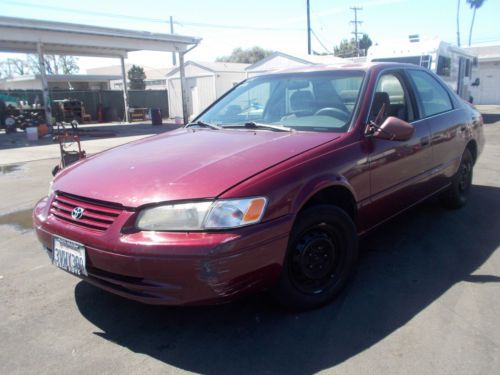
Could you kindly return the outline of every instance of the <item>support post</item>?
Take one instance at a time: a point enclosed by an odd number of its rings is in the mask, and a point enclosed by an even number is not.
[[[174,17],[170,16],[170,34],[174,34],[174,31],[173,18]],[[175,66],[176,66],[177,62],[176,61],[176,52],[172,52],[172,65]]]
[[[40,71],[40,76],[41,78],[44,108],[46,122],[48,127],[52,126],[52,120],[51,103],[50,96],[47,79],[46,74],[46,70],[44,57],[42,43],[38,41],[37,45],[37,49]]]
[[[128,124],[130,122],[129,103],[128,89],[127,84],[126,73],[124,57],[122,56],[120,57],[121,65],[122,80],[123,92],[124,103],[125,115],[125,120]]]
[[[184,52],[179,52],[179,70],[180,78],[181,94],[182,104],[183,122],[185,126],[188,122],[188,116],[189,118],[187,102],[186,81],[184,65],[184,56],[185,52],[183,51]]]
[[[311,1],[307,0],[307,39],[308,51],[308,55],[311,55],[312,51],[311,44],[311,35],[310,16],[310,2]]]

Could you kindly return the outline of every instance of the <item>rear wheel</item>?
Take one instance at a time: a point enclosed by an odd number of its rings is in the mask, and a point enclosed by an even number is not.
[[[460,165],[457,172],[453,177],[451,186],[442,196],[444,205],[451,208],[460,208],[466,204],[469,191],[472,184],[473,170],[473,157],[468,147],[463,153]]]
[[[296,308],[305,309],[318,307],[330,301],[342,289],[351,273],[357,259],[358,254],[356,229],[350,217],[342,210],[334,206],[324,205],[318,205],[305,210],[298,216],[290,237],[281,277],[274,291],[278,301],[285,306]]]

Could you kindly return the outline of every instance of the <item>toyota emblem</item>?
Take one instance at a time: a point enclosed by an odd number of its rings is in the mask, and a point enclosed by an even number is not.
[[[78,220],[82,218],[83,216],[84,210],[85,212],[84,208],[80,207],[76,207],[72,210],[71,215],[74,220]]]

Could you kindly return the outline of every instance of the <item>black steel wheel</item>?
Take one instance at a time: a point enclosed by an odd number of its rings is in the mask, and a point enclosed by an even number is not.
[[[275,290],[276,297],[281,304],[291,307],[304,309],[318,307],[330,301],[343,287],[352,271],[358,254],[356,229],[350,217],[338,207],[326,205],[318,205],[307,209],[299,214],[291,234],[281,277]]]
[[[472,185],[473,169],[474,162],[470,150],[467,148],[464,152],[458,170],[452,179],[452,183],[450,187],[443,195],[443,201],[446,206],[450,208],[459,208],[465,205],[467,201],[468,194]]]

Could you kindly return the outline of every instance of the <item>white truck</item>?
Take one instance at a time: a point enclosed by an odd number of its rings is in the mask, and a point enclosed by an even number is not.
[[[438,39],[418,40],[420,39],[412,39],[405,41],[381,43],[370,47],[367,53],[367,61],[380,62],[391,62],[410,63],[426,67],[438,75],[460,96],[465,100],[472,102],[470,87],[479,85],[479,79],[477,58],[460,48],[445,42]]]

